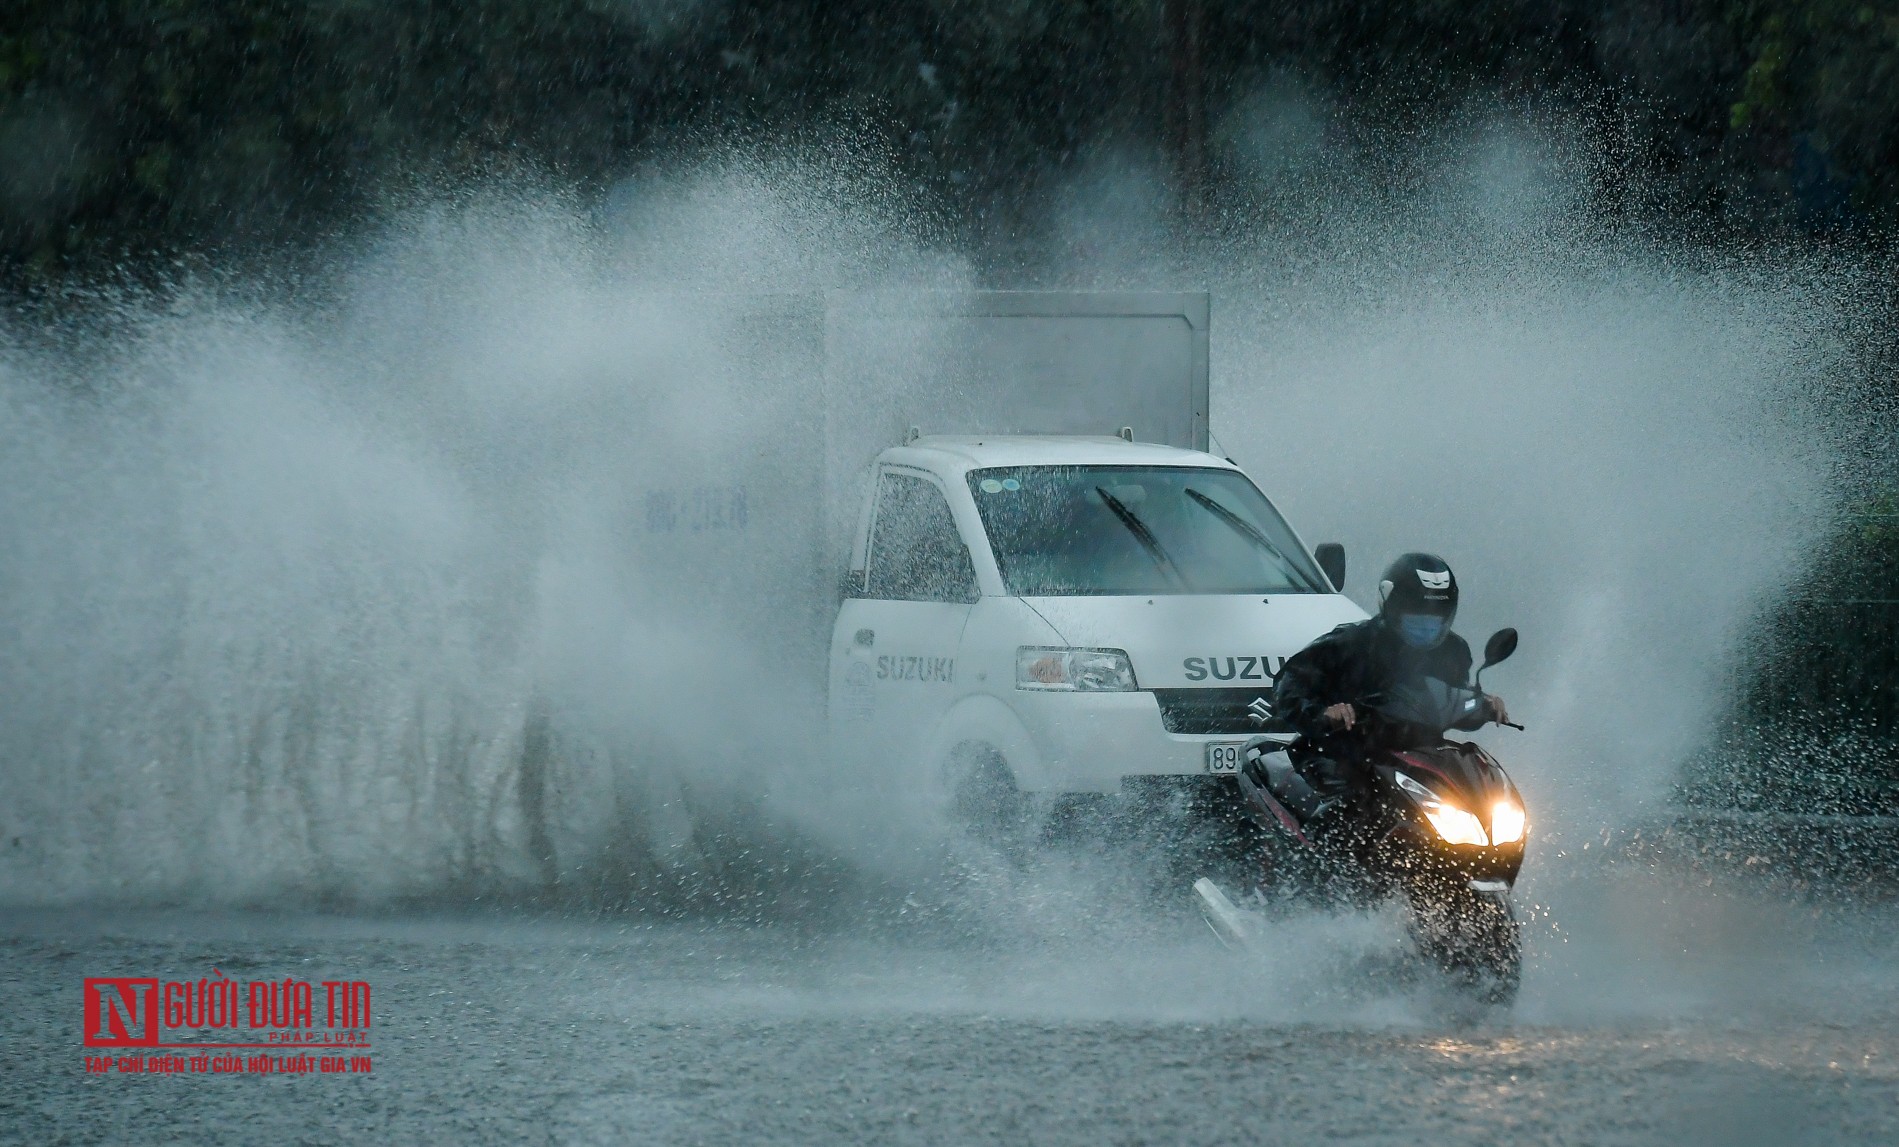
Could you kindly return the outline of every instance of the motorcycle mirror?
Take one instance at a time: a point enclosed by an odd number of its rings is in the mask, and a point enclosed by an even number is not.
[[[1497,664],[1511,657],[1516,650],[1518,643],[1518,632],[1513,628],[1506,627],[1495,632],[1487,641],[1484,652],[1483,668]]]
[[[1346,572],[1346,554],[1342,544],[1332,542],[1322,543],[1315,547],[1313,554],[1318,564],[1329,580],[1335,590],[1342,591]]]

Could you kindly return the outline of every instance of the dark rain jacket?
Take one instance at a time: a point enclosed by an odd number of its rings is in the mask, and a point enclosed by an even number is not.
[[[1473,655],[1464,639],[1453,632],[1431,650],[1412,650],[1379,616],[1367,621],[1341,625],[1287,659],[1277,679],[1273,706],[1276,715],[1305,738],[1310,747],[1328,756],[1358,757],[1376,734],[1362,722],[1352,731],[1338,729],[1323,716],[1324,709],[1339,702],[1352,703],[1405,683],[1432,676],[1454,686],[1468,687]]]

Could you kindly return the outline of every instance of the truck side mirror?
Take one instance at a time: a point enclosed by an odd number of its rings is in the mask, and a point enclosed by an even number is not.
[[[1314,557],[1335,590],[1342,591],[1346,573],[1346,554],[1342,544],[1331,542],[1319,544],[1314,551]]]
[[[1483,665],[1479,668],[1486,668],[1508,659],[1516,650],[1518,643],[1518,632],[1513,628],[1506,627],[1497,631],[1488,640],[1485,647]]]

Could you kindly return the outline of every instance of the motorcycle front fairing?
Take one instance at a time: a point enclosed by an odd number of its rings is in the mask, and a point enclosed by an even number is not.
[[[1408,804],[1414,815],[1401,818],[1395,831],[1409,835],[1412,844],[1443,869],[1474,881],[1501,881],[1507,887],[1513,885],[1522,864],[1528,833],[1522,798],[1502,768],[1479,747],[1469,743],[1447,741],[1435,747],[1390,752],[1376,767],[1385,786]]]

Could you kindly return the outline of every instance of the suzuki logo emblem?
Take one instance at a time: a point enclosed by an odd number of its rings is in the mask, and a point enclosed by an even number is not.
[[[1264,697],[1257,697],[1248,705],[1247,710],[1253,722],[1263,726],[1273,717],[1273,711],[1271,705]]]

